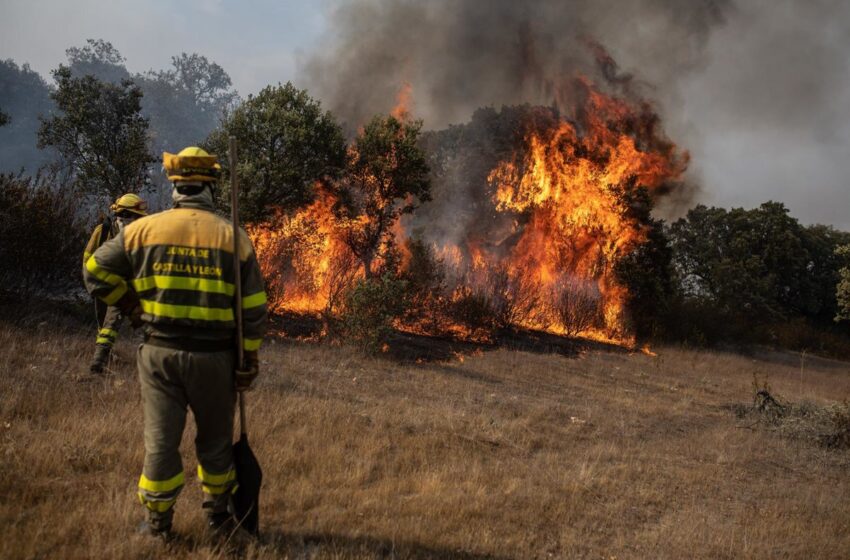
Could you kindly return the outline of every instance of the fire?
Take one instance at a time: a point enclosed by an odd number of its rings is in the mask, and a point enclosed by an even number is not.
[[[341,239],[341,231],[346,225],[334,215],[333,208],[337,201],[334,195],[322,185],[317,185],[317,198],[310,206],[292,216],[280,211],[268,222],[248,227],[247,231],[252,239],[270,297],[270,309],[275,312],[287,311],[305,313],[331,312],[338,303],[343,291],[356,274],[353,265],[353,257]]]
[[[411,113],[413,102],[413,92],[412,85],[408,82],[404,81],[397,94],[395,107],[391,110],[390,114],[397,119],[404,120],[408,118]]]
[[[634,209],[644,191],[650,201],[684,173],[688,158],[656,131],[656,118],[647,105],[603,93],[589,80],[581,77],[573,84],[579,100],[565,116],[551,108],[529,108],[522,141],[509,156],[498,162],[487,175],[486,197],[475,204],[489,209],[492,222],[482,222],[460,242],[455,244],[429,238],[427,230],[416,235],[427,243],[446,274],[444,292],[431,294],[430,300],[419,305],[434,307],[446,316],[426,326],[401,322],[398,327],[419,332],[439,331],[475,339],[474,329],[463,327],[445,310],[472,298],[487,305],[500,326],[521,327],[632,344],[627,310],[630,293],[617,277],[616,264],[647,241],[647,224]],[[280,212],[273,221],[250,228],[275,311],[331,312],[338,308],[345,289],[364,273],[343,241],[345,229],[355,227],[363,217],[344,223],[333,212],[336,200],[331,190],[319,186],[315,203],[291,216]],[[397,220],[391,232],[400,257],[400,275],[412,265],[407,223]],[[401,86],[393,116],[408,119],[412,95],[410,84]]]

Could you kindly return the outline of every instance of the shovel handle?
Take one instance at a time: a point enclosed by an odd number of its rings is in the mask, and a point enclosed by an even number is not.
[[[240,435],[247,437],[246,414],[245,392],[238,392],[238,398],[240,421]]]
[[[235,314],[236,330],[237,368],[241,370],[244,366],[243,332],[242,309],[241,262],[239,254],[239,223],[238,200],[237,159],[237,142],[234,136],[229,137],[229,157],[231,192],[231,218],[233,229],[233,261],[235,285]],[[247,436],[246,415],[246,409],[244,391],[238,393],[238,400],[240,419],[240,432],[242,436]]]

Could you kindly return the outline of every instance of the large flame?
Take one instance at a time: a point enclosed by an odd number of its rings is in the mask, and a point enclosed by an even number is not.
[[[645,105],[603,94],[587,78],[576,81],[583,95],[569,116],[529,123],[522,144],[488,173],[488,198],[477,202],[490,207],[501,223],[485,224],[456,244],[428,241],[446,272],[447,292],[433,297],[453,301],[478,293],[498,310],[505,322],[514,326],[595,337],[626,343],[631,341],[626,309],[629,295],[615,273],[616,262],[646,242],[646,226],[630,209],[634,193],[644,188],[651,196],[683,173],[688,157],[655,133],[655,117]],[[329,189],[319,188],[315,203],[291,216],[280,212],[274,220],[250,229],[272,297],[272,309],[305,312],[333,312],[343,290],[363,273],[343,241],[342,233],[364,217],[343,224],[333,213],[335,198]],[[403,268],[409,267],[408,234],[403,224],[397,221],[392,230]],[[406,119],[412,95],[409,83],[401,87],[394,115]],[[469,329],[452,328],[447,318],[442,329],[469,336]],[[399,325],[426,331],[418,325]],[[418,234],[429,241],[427,230]]]

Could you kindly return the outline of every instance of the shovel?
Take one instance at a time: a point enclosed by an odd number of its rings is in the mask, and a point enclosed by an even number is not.
[[[238,392],[238,401],[240,420],[240,438],[233,446],[233,454],[238,486],[233,498],[234,514],[239,525],[254,536],[259,536],[259,498],[262,479],[262,470],[249,444],[247,432],[245,392]],[[235,279],[235,307],[237,350],[237,364],[240,369],[244,366],[243,331],[241,305],[242,298],[241,287],[241,264],[239,254],[239,242],[238,187],[236,172],[236,138],[229,137],[229,154],[231,185],[231,213],[233,228],[234,248],[233,252]]]

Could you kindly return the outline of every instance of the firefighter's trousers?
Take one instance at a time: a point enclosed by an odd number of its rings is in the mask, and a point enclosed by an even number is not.
[[[184,473],[179,448],[186,420],[187,406],[192,409],[197,429],[195,445],[198,462],[198,474],[205,496],[205,502],[219,502],[235,490],[236,479],[232,454],[232,434],[234,422],[235,394],[233,376],[235,358],[233,351],[193,352],[161,347],[145,343],[138,348],[138,368],[144,411],[145,460],[138,493],[142,503],[152,512],[169,512],[184,484]]]
[[[116,341],[120,327],[123,321],[123,317],[117,307],[109,306],[106,310],[103,321],[97,335],[96,342],[97,346],[104,346],[111,350]]]

